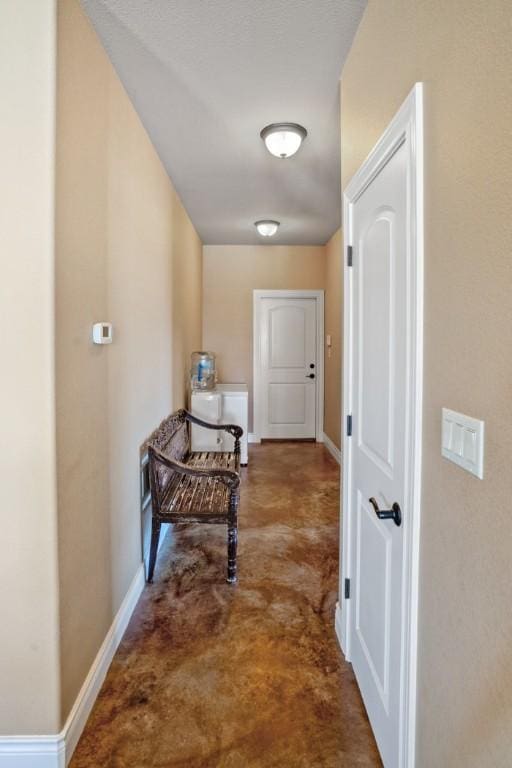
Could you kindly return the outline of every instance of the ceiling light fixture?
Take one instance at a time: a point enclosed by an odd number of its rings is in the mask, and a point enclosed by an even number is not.
[[[260,135],[270,153],[277,157],[283,158],[287,158],[295,154],[300,147],[302,142],[307,137],[307,131],[303,126],[293,123],[277,123],[268,125],[261,130]]]
[[[256,229],[261,236],[266,237],[270,237],[274,235],[277,231],[278,227],[280,226],[280,222],[273,220],[260,220],[255,222]]]

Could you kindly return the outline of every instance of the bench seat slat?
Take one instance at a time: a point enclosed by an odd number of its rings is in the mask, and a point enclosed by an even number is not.
[[[218,479],[206,477],[197,478],[192,476],[177,476],[177,481],[169,484],[161,503],[159,518],[173,516],[173,522],[180,518],[190,520],[190,515],[197,516],[198,521],[214,518],[224,522],[229,503],[229,488]],[[211,469],[218,468],[235,469],[235,458],[233,453],[225,452],[195,452],[188,455],[186,463],[191,466]]]

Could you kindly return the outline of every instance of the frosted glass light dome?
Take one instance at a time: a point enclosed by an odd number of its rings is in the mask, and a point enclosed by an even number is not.
[[[287,158],[295,154],[300,147],[302,142],[307,135],[306,128],[294,123],[278,123],[271,124],[262,129],[260,135],[270,153],[279,158]]]
[[[276,233],[279,226],[280,222],[273,220],[260,220],[255,222],[255,225],[259,234],[264,237],[271,237]]]

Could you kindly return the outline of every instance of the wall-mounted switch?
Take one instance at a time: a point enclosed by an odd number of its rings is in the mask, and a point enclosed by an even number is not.
[[[113,339],[112,332],[112,324],[105,322],[98,322],[93,325],[93,342],[96,344],[111,344]]]
[[[483,479],[484,443],[484,422],[443,407],[442,412],[442,455],[448,459],[479,478]]]
[[[327,334],[326,337],[326,345],[327,347],[331,347],[332,345],[332,339],[331,334]]]

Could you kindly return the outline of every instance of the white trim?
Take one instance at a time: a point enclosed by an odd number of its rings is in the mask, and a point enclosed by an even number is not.
[[[158,555],[165,542],[167,537],[172,529],[172,523],[166,523],[168,524],[163,523],[161,527],[161,533],[157,550],[157,555]]]
[[[256,434],[252,433],[248,433],[248,443],[251,444],[257,444],[261,443],[261,441]]]
[[[103,642],[84,682],[63,729],[66,742],[66,764],[72,755],[103,682],[118,646],[122,638],[145,584],[144,564],[140,564],[115,618]]]
[[[54,736],[24,736],[0,737],[0,768],[65,768],[65,742],[60,733]]]
[[[260,395],[260,358],[259,354],[260,302],[261,298],[312,298],[316,299],[317,357],[316,419],[315,435],[317,442],[323,442],[324,408],[324,290],[273,290],[253,289],[253,425],[255,442],[261,442],[261,419],[259,407]]]
[[[323,441],[327,449],[331,454],[337,463],[341,465],[341,451],[329,437],[324,431],[323,436]]]
[[[90,669],[61,732],[55,735],[29,736],[0,736],[0,768],[64,768],[69,763],[118,646],[121,640],[145,584],[144,568],[142,562],[138,568],[134,578]]]
[[[423,260],[424,215],[423,186],[424,175],[423,160],[423,84],[417,83],[388,127],[344,192],[344,254],[348,245],[352,245],[353,217],[353,205],[400,145],[406,142],[408,154],[408,191],[410,275],[411,297],[410,318],[412,333],[409,343],[410,360],[409,383],[411,398],[409,419],[410,427],[409,441],[406,452],[410,458],[406,471],[408,496],[405,500],[409,511],[404,526],[404,571],[402,603],[404,633],[402,647],[402,680],[400,723],[400,745],[399,768],[414,768],[415,762],[417,652],[417,638],[420,538],[421,464],[423,349]],[[348,661],[350,658],[350,622],[351,600],[345,600],[342,587],[345,578],[350,578],[352,567],[350,547],[352,510],[350,502],[352,457],[351,440],[345,434],[342,490],[343,526],[341,557],[340,602],[341,620],[340,643]],[[352,411],[351,373],[353,364],[352,276],[345,259],[344,274],[344,379],[343,386],[344,420]]]
[[[342,644],[343,620],[341,610],[340,602],[337,600],[335,610],[335,630],[336,636],[341,648]]]

